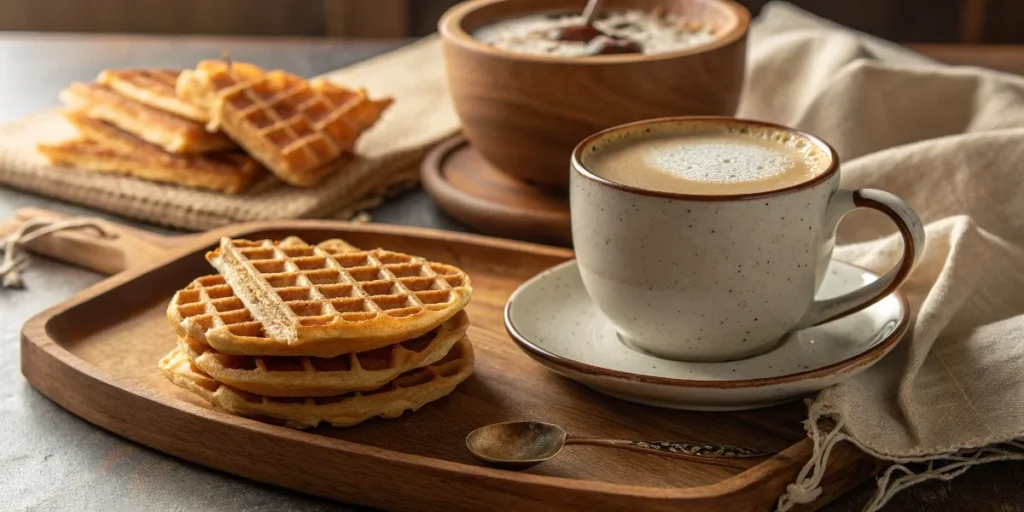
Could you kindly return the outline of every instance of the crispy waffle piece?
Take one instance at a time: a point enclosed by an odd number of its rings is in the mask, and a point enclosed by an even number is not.
[[[177,155],[168,153],[110,125],[87,117],[80,113],[70,112],[65,117],[82,133],[82,138],[51,145],[39,145],[37,149],[54,164],[76,167],[97,172],[126,175],[153,181],[232,193],[241,193],[260,173],[260,166],[245,154],[232,152],[197,155]]]
[[[208,132],[202,123],[180,117],[143,104],[121,95],[105,85],[77,82],[60,92],[60,99],[68,108],[82,113],[89,117],[109,123],[137,137],[160,147],[169,152],[179,154],[191,154],[226,150],[236,148],[235,144],[224,134]]]
[[[471,343],[464,337],[440,360],[428,366],[406,372],[378,389],[367,392],[355,392],[325,397],[309,397],[273,398],[242,391],[217,381],[206,374],[179,349],[175,348],[159,362],[160,369],[173,383],[194,393],[218,408],[230,413],[280,424],[293,428],[309,428],[325,421],[336,427],[348,427],[375,417],[396,418],[408,410],[415,411],[426,404],[446,396],[460,383],[466,380],[473,372],[474,355]]]
[[[231,61],[204,60],[199,62],[194,70],[187,69],[182,71],[176,84],[176,95],[182,99],[209,113],[213,110],[219,94],[223,91],[238,89],[244,85],[258,82],[264,79],[266,71],[255,65],[243,62]]]
[[[422,258],[380,249],[332,254],[321,247],[282,246],[270,240],[253,241],[222,238],[219,248],[207,254],[207,259],[228,282],[254,318],[262,323],[264,332],[270,338],[293,346],[342,343],[375,348],[422,335],[464,308],[471,295],[469,277],[456,267],[428,261]],[[231,346],[235,337],[225,337],[218,331],[206,333],[210,344],[218,348],[218,342]]]
[[[176,83],[182,70],[174,69],[140,68],[138,69],[110,69],[102,71],[97,78],[97,82],[110,88],[125,97],[148,106],[198,122],[206,123],[210,120],[206,111],[178,98],[175,91]]]
[[[178,77],[177,92],[179,97],[209,112],[209,129],[223,130],[281,179],[296,186],[310,186],[320,181],[332,168],[324,168],[353,148],[360,134],[374,125],[391,103],[392,99],[370,100],[364,90],[350,90],[322,80],[309,80],[281,71],[266,72],[251,64],[221,61],[202,61],[195,70],[186,70]]]
[[[334,252],[331,246],[287,245],[266,240],[254,242],[224,238],[219,249],[206,255],[223,275],[199,278],[172,298],[166,314],[180,336],[188,336],[212,346],[220,353],[235,355],[298,355],[328,357],[371,350],[421,336],[452,317],[464,308],[472,293],[469,277],[458,268],[417,257],[383,250]]]
[[[332,358],[281,356],[267,356],[261,357],[224,355],[207,345],[192,338],[178,338],[178,346],[198,367],[215,380],[241,390],[266,396],[281,397],[311,397],[332,396],[354,391],[376,390],[405,372],[435,363],[446,355],[456,343],[464,337],[469,325],[468,315],[462,311],[442,325],[420,337],[366,352],[347,354]]]

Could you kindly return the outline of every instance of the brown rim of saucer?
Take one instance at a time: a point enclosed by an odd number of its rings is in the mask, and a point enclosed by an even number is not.
[[[751,16],[749,11],[742,5],[732,0],[709,0],[705,2],[710,8],[719,9],[731,15],[733,23],[729,31],[705,44],[676,51],[651,54],[634,54],[600,55],[581,57],[564,57],[518,53],[497,49],[478,40],[463,28],[463,22],[467,15],[495,4],[505,3],[509,0],[470,0],[455,5],[443,15],[438,24],[438,31],[442,38],[470,50],[481,52],[496,57],[514,60],[584,65],[665,60],[675,58],[699,54],[729,45],[745,37],[749,29]],[[525,10],[509,17],[543,13],[543,10],[531,11]]]
[[[542,359],[556,366],[565,368],[583,374],[658,385],[687,388],[713,388],[724,389],[751,388],[803,381],[849,371],[877,360],[905,335],[910,323],[910,307],[908,299],[901,290],[895,290],[891,293],[899,300],[902,313],[899,324],[885,339],[863,352],[841,361],[820,368],[774,377],[721,381],[690,380],[646,375],[609,369],[561,357],[541,348],[529,341],[517,331],[511,319],[510,310],[512,299],[518,292],[518,288],[506,303],[503,314],[506,330],[518,347],[529,355]],[[876,273],[859,266],[843,262],[845,264],[876,276]],[[552,268],[575,263],[574,259]]]
[[[579,175],[604,186],[639,195],[707,202],[719,202],[758,199],[772,197],[810,188],[830,179],[838,172],[840,162],[838,154],[834,148],[822,139],[808,133],[779,124],[726,116],[678,116],[650,119],[620,125],[592,134],[579,143],[573,151],[571,158],[571,167]],[[602,138],[619,131],[638,129],[648,125],[658,125],[688,122],[712,122],[721,121],[754,126],[765,127],[794,134],[811,142],[831,157],[829,167],[818,175],[807,181],[786,187],[762,192],[738,194],[705,195],[655,191],[618,183],[598,176],[586,169],[581,160],[581,152]]]

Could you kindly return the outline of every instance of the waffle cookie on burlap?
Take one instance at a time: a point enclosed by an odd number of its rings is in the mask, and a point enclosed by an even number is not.
[[[53,144],[42,144],[37,146],[38,150],[54,164],[74,167],[90,171],[112,174],[128,175],[152,181],[232,193],[238,193],[246,189],[261,172],[259,164],[244,154],[237,152],[208,153],[197,155],[178,155],[166,152],[115,127],[77,112],[68,112],[64,115],[79,131],[81,138]]]
[[[173,383],[194,393],[218,408],[228,412],[293,428],[309,428],[325,421],[336,427],[348,427],[375,417],[395,418],[407,411],[414,411],[426,404],[444,397],[473,373],[474,355],[471,343],[464,337],[441,359],[427,366],[405,372],[379,389],[368,392],[355,392],[323,397],[269,397],[240,390],[213,379],[191,361],[185,353],[176,347],[159,362],[160,369]]]
[[[178,338],[178,347],[206,374],[217,381],[242,391],[275,397],[317,397],[337,395],[354,391],[366,391],[378,389],[405,372],[432,364],[443,358],[459,340],[463,339],[469,326],[469,318],[465,312],[460,312],[449,320],[422,336],[384,347],[368,351],[346,354],[332,358],[323,358],[300,356],[238,356],[222,354],[206,344],[189,337]]]
[[[77,111],[89,117],[109,123],[143,140],[158,146],[171,153],[182,154],[202,153],[232,149],[238,146],[222,133],[210,133],[202,123],[180,117],[140,103],[118,93],[105,85],[76,82],[60,92],[60,99],[69,109]]]
[[[180,98],[208,112],[210,130],[223,130],[282,180],[297,186],[310,186],[322,180],[330,170],[324,168],[352,149],[361,133],[373,126],[392,102],[390,98],[371,101],[363,90],[351,90],[320,80],[309,81],[283,71],[265,71],[251,64],[222,61],[203,61],[193,70],[183,71],[178,80],[176,92]]]
[[[203,109],[197,107],[177,97],[175,90],[176,84],[181,71],[176,69],[141,68],[137,69],[111,69],[102,71],[97,78],[98,83],[109,87],[118,93],[130,99],[148,106],[198,122],[205,123],[209,121],[208,113]]]

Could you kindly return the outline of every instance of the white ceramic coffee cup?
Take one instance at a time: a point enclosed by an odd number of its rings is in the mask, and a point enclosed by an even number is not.
[[[863,309],[895,290],[912,270],[925,241],[920,219],[904,201],[889,193],[875,189],[839,190],[840,164],[836,151],[819,138],[783,126],[724,117],[680,117],[649,120],[615,127],[590,136],[579,144],[572,155],[570,186],[572,236],[581,277],[589,296],[617,329],[623,341],[656,355],[671,359],[708,361],[741,359],[768,350],[792,330],[830,321]],[[662,134],[678,125],[682,131],[694,123],[730,123],[734,125],[779,129],[819,147],[829,159],[828,168],[805,183],[760,193],[727,195],[695,195],[646,190],[610,181],[588,170],[587,161],[605,142],[654,128]],[[892,219],[905,240],[903,261],[877,280],[843,296],[817,301],[814,296],[823,280],[833,250],[836,226],[845,214],[858,207],[877,209]]]

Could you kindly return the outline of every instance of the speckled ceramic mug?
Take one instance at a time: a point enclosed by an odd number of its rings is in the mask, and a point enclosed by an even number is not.
[[[624,342],[661,357],[682,360],[735,360],[769,350],[790,331],[830,321],[865,308],[895,290],[909,274],[925,241],[920,219],[904,201],[887,192],[871,189],[839,190],[840,164],[836,151],[819,138],[782,126],[723,117],[681,117],[650,120],[615,127],[592,135],[579,144],[572,155],[570,193],[572,233],[579,270],[588,295],[615,326]],[[608,142],[653,131],[663,134],[695,123],[730,123],[753,128],[782,130],[820,149],[828,157],[827,169],[798,184],[757,194],[696,195],[648,190],[613,182],[588,170],[588,162]],[[836,227],[846,213],[858,207],[877,209],[892,219],[905,239],[902,262],[875,281],[843,296],[814,300],[831,258]]]

